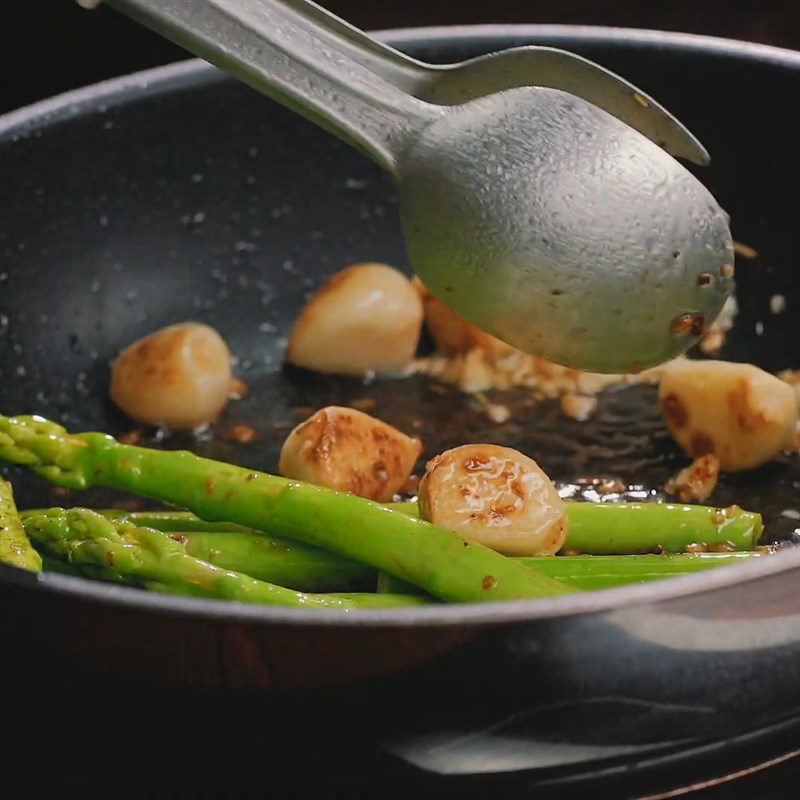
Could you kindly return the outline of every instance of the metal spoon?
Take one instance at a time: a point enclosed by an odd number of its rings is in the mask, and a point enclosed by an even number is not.
[[[369,36],[310,0],[275,0],[275,15],[283,10],[295,24],[305,26],[321,45],[331,46],[407,93],[427,102],[445,105],[461,104],[473,99],[517,87],[538,86],[560,89],[580,97],[612,114],[667,150],[671,155],[687,159],[699,165],[707,165],[710,159],[707,151],[691,132],[651,97],[628,81],[590,60],[557,48],[538,46],[522,46],[484,55],[455,64],[433,65],[419,61]]]
[[[363,150],[396,177],[400,193],[402,221],[412,265],[431,290],[471,321],[517,347],[578,368],[610,372],[634,370],[657,364],[683,351],[719,311],[731,285],[732,244],[726,216],[706,189],[667,153],[626,124],[581,98],[550,88],[516,88],[453,107],[428,104],[404,93],[327,41],[321,42],[274,0],[110,0],[112,5],[143,21]]]

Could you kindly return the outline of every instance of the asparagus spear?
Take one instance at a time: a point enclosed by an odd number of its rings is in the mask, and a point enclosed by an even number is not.
[[[764,531],[760,514],[745,511],[737,506],[722,509],[696,505],[651,503],[599,503],[567,502],[569,527],[564,549],[597,555],[630,554],[643,554],[659,550],[678,553],[695,544],[728,544],[738,550],[753,550]],[[416,502],[392,503],[393,508],[411,516],[420,516]]]
[[[0,562],[13,566],[37,572],[41,571],[42,565],[41,557],[32,546],[25,532],[15,504],[11,485],[0,477]]]
[[[175,539],[181,542],[190,555],[224,568],[245,572],[253,577],[302,591],[361,591],[374,589],[376,571],[369,566],[305,544],[279,538],[229,523],[212,523],[201,520],[189,512],[131,512],[108,510],[99,513],[116,520],[127,521],[173,534]],[[23,512],[23,522],[27,517],[27,512]]]
[[[69,510],[51,509],[28,516],[26,528],[32,538],[51,559],[61,560],[92,577],[140,584],[148,588],[195,596],[234,600],[241,602],[316,608],[351,609],[424,604],[425,600],[404,595],[344,594],[340,595],[306,594],[255,579],[243,573],[223,569],[188,555],[182,545],[163,532],[138,526],[129,522],[113,521],[91,510],[78,508]]]
[[[599,590],[683,575],[749,560],[764,555],[759,551],[744,552],[676,554],[621,556],[591,556],[527,557],[520,559],[523,563],[534,566],[557,580],[584,591]],[[237,531],[193,532],[187,530],[180,535],[188,552],[202,560],[213,561],[216,566],[246,573],[257,579],[275,581],[276,557],[262,558],[259,546],[262,534]],[[373,584],[379,593],[400,594],[421,594],[421,589],[384,573],[378,573],[363,565],[356,565],[361,569],[364,585]],[[82,572],[70,564],[53,559],[44,558],[44,569],[64,574],[81,575],[106,580],[116,580],[106,574]],[[320,591],[346,591],[335,573],[323,574],[314,588]],[[277,569],[293,576],[292,570],[279,563]]]
[[[105,582],[118,583],[134,586],[164,593],[192,596],[196,596],[183,589],[177,584],[168,584],[152,581],[137,580],[130,576],[125,576],[110,569],[98,566],[87,564],[76,565],[62,560],[44,555],[43,560],[43,570],[73,577],[82,577]],[[414,591],[406,593],[419,593],[415,586]],[[386,594],[393,594],[386,589]]]
[[[108,509],[97,511],[107,517],[116,521],[126,521],[135,522],[138,526],[149,527],[167,533],[192,531],[193,532],[253,532],[253,529],[230,522],[211,522],[201,519],[191,512],[172,510],[138,511],[127,511],[119,509]],[[317,554],[325,552],[300,543],[272,538],[275,542],[286,548],[295,548],[299,551],[307,551]],[[22,511],[21,515],[24,520],[27,515],[34,512]],[[327,554],[331,558],[335,558],[331,554]]]
[[[692,505],[644,503],[576,503],[569,504],[570,531],[566,547],[577,551],[598,554],[635,554],[663,550],[669,552],[681,552],[691,545],[728,544],[738,550],[752,550],[758,543],[763,531],[761,516],[734,506],[723,509]]]
[[[254,577],[301,591],[371,591],[375,588],[376,571],[363,564],[311,546],[277,537],[230,523],[207,522],[188,512],[173,511],[129,512],[118,510],[107,510],[99,512],[112,519],[130,521],[138,525],[180,535],[189,554],[227,569],[242,571]],[[23,523],[28,512],[22,512]]]
[[[224,568],[245,572],[257,578],[308,591],[349,591],[354,588],[376,587],[376,572],[370,568],[355,562],[345,562],[346,569],[330,565],[320,559],[304,561],[304,553],[296,560],[284,551],[273,549],[270,539],[259,533],[221,532],[187,532],[182,535],[187,553]],[[515,559],[530,568],[536,569],[564,584],[580,590],[594,590],[686,574],[741,562],[762,555],[758,550],[724,553],[665,553],[661,555],[553,556],[524,557]]]
[[[107,485],[183,507],[210,521],[228,520],[330,550],[406,580],[442,600],[454,602],[477,602],[558,596],[574,591],[539,572],[457,535],[362,498],[201,458],[188,452],[168,452],[124,445],[99,432],[71,436],[60,426],[38,417],[0,417],[0,458],[31,466],[36,472],[57,485],[80,489],[93,485]]]
[[[307,545],[283,539],[229,523],[207,522],[188,512],[174,511],[128,512],[116,510],[101,513],[161,530],[186,534],[186,547],[190,554],[226,568],[244,571],[258,578],[303,591],[343,591],[375,587],[376,571],[367,566]],[[722,510],[700,506],[653,504],[589,504],[567,503],[572,539],[568,535],[567,548],[578,542],[585,553],[608,553],[612,546],[646,550],[663,541],[666,550],[676,550],[688,543],[714,544],[729,541],[737,547],[755,547],[763,529],[760,515],[734,508]],[[734,562],[737,556],[725,554],[687,554],[675,559],[636,559],[569,561],[569,557],[522,561],[550,576],[581,590],[604,588]],[[419,513],[416,503],[392,503],[392,507],[411,516]],[[624,527],[635,519],[645,520],[642,525]],[[597,574],[601,566],[608,574]],[[23,522],[29,512],[22,512]]]
[[[280,546],[276,548],[273,539],[257,532],[230,531],[198,532],[186,531],[178,535],[189,554],[223,568],[244,572],[256,578],[307,591],[349,591],[353,586],[374,588],[376,584],[376,571],[363,565],[343,560],[345,571],[337,564],[329,564],[315,553],[295,553]],[[525,557],[516,560],[576,589],[595,590],[691,573],[747,560],[762,554],[752,551],[725,553],[687,553],[662,555]],[[389,579],[388,585],[398,588],[383,591],[407,593],[410,585],[381,573],[376,585],[381,586],[381,577]]]
[[[737,550],[751,550],[756,547],[763,532],[762,515],[736,507],[722,508],[694,505],[650,503],[588,503],[568,502],[569,531],[564,549],[595,555],[635,554],[661,550],[680,553],[690,545],[728,545]],[[135,520],[140,524],[163,530],[203,532],[253,530],[231,523],[212,523],[200,520],[192,513],[175,511],[133,512],[107,512]],[[298,554],[302,552],[310,558],[331,559],[332,555],[272,536],[272,540],[277,545]],[[393,509],[412,517],[420,516],[416,501],[387,504]],[[340,568],[344,568],[345,561],[338,561]]]
[[[100,512],[112,518],[171,532],[190,555],[223,568],[243,572],[255,578],[304,591],[351,591],[357,589],[373,589],[376,585],[406,593],[415,591],[410,585],[382,574],[379,578],[374,569],[309,546],[284,540],[239,526],[203,522],[190,513],[173,511],[131,512],[113,510]],[[554,579],[581,590],[593,590],[673,576],[740,562],[762,554],[756,551],[726,553],[666,553],[662,555],[525,557],[519,560],[526,565],[540,570]],[[21,512],[23,522],[27,525],[31,516],[41,512]]]
[[[759,551],[722,553],[667,553],[659,555],[600,555],[526,557],[519,559],[522,563],[538,569],[553,578],[583,591],[600,590],[624,585],[644,583],[655,580],[687,574],[742,562],[764,555]],[[378,591],[391,593],[418,592],[416,588],[384,573],[380,573],[377,582]]]

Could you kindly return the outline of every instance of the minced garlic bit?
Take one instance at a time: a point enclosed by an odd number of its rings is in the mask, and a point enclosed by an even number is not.
[[[247,396],[249,390],[247,385],[243,380],[234,377],[231,381],[229,389],[229,400],[240,400]]]
[[[699,344],[701,351],[707,355],[715,355],[721,350],[725,343],[727,336],[727,332],[722,330],[712,330],[705,335]]]
[[[735,241],[734,240],[733,246],[735,255],[748,260],[753,260],[758,258],[758,252],[753,248],[745,244]]]
[[[595,396],[573,393],[569,393],[561,396],[560,401],[560,407],[563,414],[578,421],[585,421],[593,415],[597,407],[597,400]]]
[[[511,411],[506,405],[498,403],[490,403],[486,405],[484,409],[486,417],[492,422],[496,424],[502,424],[508,421],[511,416]]]
[[[120,443],[128,445],[138,445],[141,443],[143,436],[142,431],[138,429],[134,429],[116,437]]]
[[[735,318],[738,312],[738,308],[735,296],[729,296],[716,320],[712,323],[700,342],[699,346],[702,352],[708,355],[713,355],[719,352],[723,346],[727,337],[727,333],[733,326]]]
[[[259,436],[257,431],[251,426],[247,424],[240,423],[223,429],[220,433],[220,437],[223,439],[240,443],[251,443],[258,440]]]
[[[566,394],[594,395],[611,386],[628,383],[655,383],[661,367],[634,375],[610,375],[585,372],[555,364],[542,357],[517,351],[498,357],[479,348],[474,348],[465,354],[452,357],[437,355],[418,359],[410,366],[410,372],[424,374],[457,386],[463,391],[472,394],[492,389],[508,389],[514,387],[525,387],[533,389],[533,397],[538,400],[558,398]]]
[[[496,424],[502,424],[508,421],[511,417],[511,410],[504,404],[491,402],[484,392],[481,391],[474,393],[474,398],[482,409],[487,419]]]
[[[720,470],[720,462],[716,455],[708,454],[698,458],[689,466],[680,471],[675,477],[667,481],[665,488],[666,492],[675,496],[682,502],[703,502],[710,496],[716,486]]]
[[[776,294],[770,298],[770,309],[772,314],[775,315],[781,314],[786,308],[786,299],[784,295]]]

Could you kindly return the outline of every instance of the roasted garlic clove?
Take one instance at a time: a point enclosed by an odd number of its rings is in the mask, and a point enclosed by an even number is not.
[[[354,409],[332,406],[320,410],[293,430],[284,443],[280,458],[280,473],[287,477],[350,493],[381,502],[389,502],[407,481],[422,450],[421,442],[405,434],[384,422]]]
[[[516,556],[555,554],[562,546],[567,536],[568,524],[565,505],[550,479],[532,459],[513,449],[489,444],[470,444],[449,450],[430,461],[419,487],[419,501],[421,516],[434,524],[451,530],[504,554]]]

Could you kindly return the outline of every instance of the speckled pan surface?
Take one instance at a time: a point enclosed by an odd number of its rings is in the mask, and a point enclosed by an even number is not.
[[[97,428],[121,434],[132,427],[107,401],[108,362],[128,341],[165,324],[187,319],[207,320],[221,331],[237,356],[237,373],[249,386],[248,398],[232,404],[213,433],[197,440],[174,436],[151,442],[159,447],[190,447],[202,454],[274,471],[284,433],[312,410],[329,403],[369,402],[371,413],[424,438],[427,457],[457,443],[487,441],[515,446],[534,456],[555,480],[568,483],[585,476],[612,476],[651,497],[685,460],[670,442],[655,407],[652,388],[614,389],[601,399],[599,413],[586,424],[567,420],[553,403],[532,405],[524,390],[491,395],[513,409],[509,423],[491,424],[473,397],[438,390],[424,377],[369,382],[321,377],[281,367],[284,338],[305,297],[330,273],[352,261],[379,260],[406,267],[392,188],[386,176],[356,152],[203,64],[190,62],[89,88],[0,119],[0,207],[0,405],[5,413],[37,412],[79,429]],[[732,216],[735,237],[759,250],[759,259],[736,264],[741,312],[722,356],[754,362],[774,371],[800,363],[800,296],[789,160],[796,157],[789,127],[773,124],[773,108],[798,85],[800,58],[787,52],[688,37],[548,27],[537,29],[396,32],[387,36],[425,59],[454,60],[499,47],[535,40],[572,48],[633,79],[685,119],[713,153],[713,166],[699,173]],[[382,612],[383,622],[406,624],[421,613],[432,623],[530,618],[611,607],[706,590],[717,584],[706,575],[647,589],[634,588],[550,604],[515,604],[506,608]],[[800,482],[799,460],[787,458],[753,473],[725,479],[711,501],[762,510],[772,539],[792,537]],[[304,621],[305,616],[276,609],[221,608],[218,604],[150,597],[119,588],[91,587],[96,598],[187,614]],[[35,479],[14,474],[21,506],[86,502],[106,505],[120,498],[97,492],[63,499]],[[797,552],[718,578],[721,585],[797,567]],[[226,439],[226,430],[243,421],[258,430],[260,440],[243,446]],[[87,587],[66,578],[44,579],[43,588],[79,594]],[[772,315],[769,299],[776,293],[788,298],[785,312]]]

